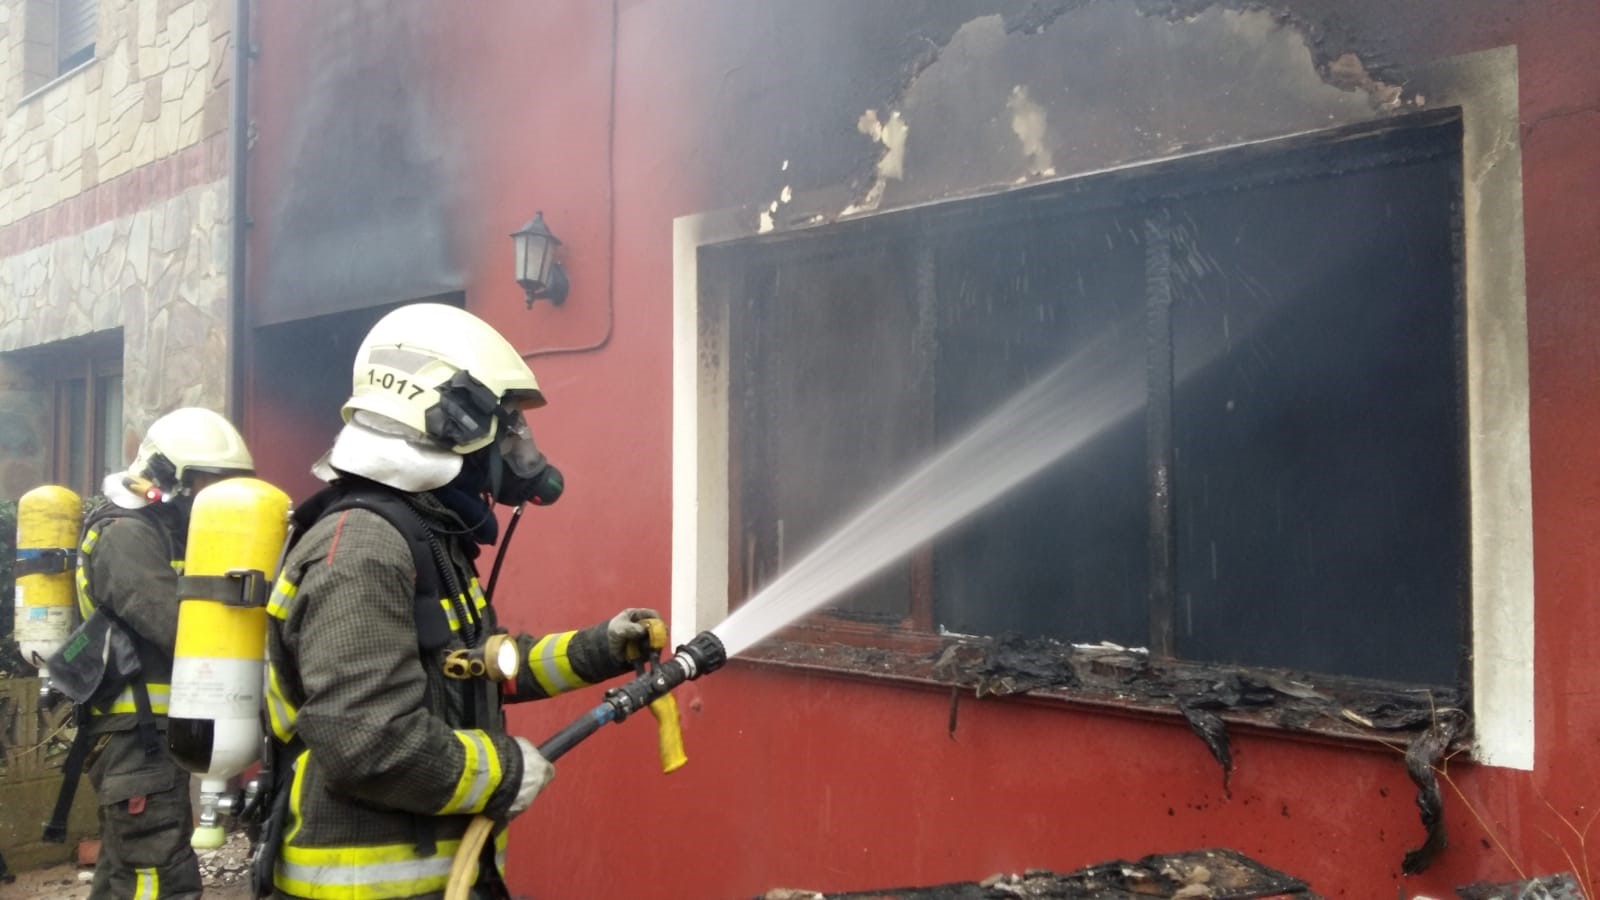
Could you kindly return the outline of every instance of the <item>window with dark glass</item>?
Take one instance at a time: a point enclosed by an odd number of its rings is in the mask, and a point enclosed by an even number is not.
[[[22,42],[17,45],[20,52],[23,90],[30,93],[46,86],[59,77],[95,59],[95,45],[98,26],[98,0],[26,0],[17,6],[22,15]]]
[[[50,445],[44,468],[50,480],[87,496],[99,494],[104,476],[122,469],[126,465],[123,425],[123,378],[121,364],[121,330],[117,330],[19,350],[9,355],[30,378],[46,404]]]
[[[54,0],[56,16],[56,36],[57,74],[64,73],[94,58],[96,37],[98,0]]]
[[[871,624],[905,634],[1025,635],[1149,648],[1158,657],[1430,685],[1463,682],[1468,631],[1468,540],[1460,255],[1460,122],[1446,114],[1217,153],[702,250],[702,272],[729,287],[730,603],[750,595],[829,528],[1065,359],[1119,337],[1099,376],[1142,384],[1140,408],[1101,424],[1092,438],[1005,497],[940,536],[809,624],[825,631]]]

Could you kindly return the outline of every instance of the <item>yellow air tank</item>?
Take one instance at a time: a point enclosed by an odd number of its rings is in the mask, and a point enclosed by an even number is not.
[[[29,491],[18,500],[16,540],[14,634],[24,659],[40,669],[41,680],[48,681],[44,662],[69,636],[74,626],[75,591],[74,584],[76,546],[82,519],[82,507],[79,495],[64,487],[48,484]]]
[[[290,500],[281,490],[259,479],[240,477],[219,482],[200,491],[194,499],[182,580],[169,713],[168,743],[176,761],[201,778],[200,821],[191,841],[196,848],[214,848],[224,841],[219,816],[230,804],[224,797],[228,782],[258,758],[261,740],[259,717],[263,694],[266,623],[264,606],[286,535]]]

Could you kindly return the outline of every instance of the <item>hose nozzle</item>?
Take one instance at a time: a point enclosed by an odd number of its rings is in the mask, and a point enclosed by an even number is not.
[[[721,640],[710,630],[700,633],[678,648],[673,661],[681,661],[687,670],[686,680],[692,680],[721,668],[727,660],[726,650]]]
[[[613,709],[613,721],[621,722],[629,715],[647,706],[655,699],[665,695],[685,681],[696,679],[721,667],[726,661],[726,651],[720,639],[710,631],[705,631],[679,647],[674,656],[653,667],[645,674],[628,683],[606,692],[605,701]]]
[[[540,755],[552,762],[607,723],[624,721],[628,716],[645,708],[686,681],[696,679],[723,666],[728,658],[722,640],[710,631],[705,631],[679,646],[674,656],[655,665],[632,681],[607,691],[600,705],[562,730],[538,747]]]

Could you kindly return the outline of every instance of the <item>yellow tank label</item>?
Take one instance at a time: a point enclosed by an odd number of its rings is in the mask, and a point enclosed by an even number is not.
[[[230,607],[215,601],[188,599],[180,605],[175,657],[201,657],[235,659],[259,659],[264,656],[266,633],[265,608]]]

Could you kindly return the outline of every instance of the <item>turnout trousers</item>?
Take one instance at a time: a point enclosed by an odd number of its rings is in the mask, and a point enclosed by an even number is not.
[[[88,774],[97,793],[101,844],[90,895],[91,900],[153,900],[171,898],[200,898],[202,886],[197,857],[190,844],[193,826],[188,772],[177,765],[165,751],[147,756],[138,731],[118,731],[102,736],[98,756]]]

